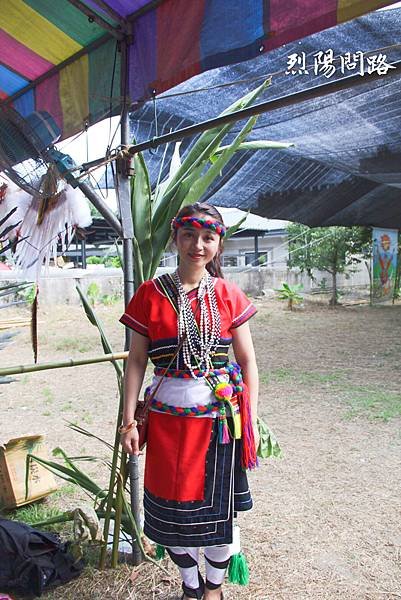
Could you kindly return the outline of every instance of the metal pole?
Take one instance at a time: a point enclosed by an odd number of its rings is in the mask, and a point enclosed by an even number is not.
[[[79,267],[79,247],[78,240],[76,237],[75,242],[75,254],[74,263],[74,267],[77,268]]]
[[[259,249],[258,238],[258,234],[257,231],[254,235],[254,253],[255,257],[254,262],[255,266],[259,266],[259,260],[258,262],[259,256]]]
[[[84,239],[82,240],[81,241],[81,256],[82,268],[85,269],[87,268],[87,262],[86,257],[87,259],[86,252],[86,240]]]
[[[124,34],[123,30],[124,26],[121,19],[117,27],[111,24],[103,18],[96,12],[87,6],[80,0],[69,0],[69,3],[79,10],[89,18],[87,19],[95,22],[99,26],[107,31],[112,36],[120,40],[122,39]]]
[[[79,181],[78,186],[79,188],[95,207],[100,213],[117,234],[119,237],[123,237],[123,230],[121,224],[117,218],[104,202],[100,196],[94,191],[92,187],[83,181]]]
[[[24,365],[20,365],[12,367],[0,368],[0,377],[17,374],[24,374],[30,372],[38,372],[44,370],[73,367],[85,365],[90,365],[109,361],[113,362],[119,360],[126,360],[128,356],[128,352],[119,352],[117,353],[109,354],[83,359],[75,359],[71,358],[57,362],[49,363],[36,363]],[[9,304],[5,305],[1,305],[0,308],[9,306]]]
[[[333,93],[349,89],[375,81],[386,79],[400,75],[397,68],[389,71],[384,75],[380,75],[376,72],[363,77],[358,74],[325,84],[320,85],[276,99],[264,102],[189,126],[129,147],[127,151],[132,155],[149,149],[153,149],[163,144],[178,141],[198,134],[210,129],[275,110],[295,105],[302,102],[326,96]],[[101,158],[82,164],[81,169],[85,171],[104,162],[105,158]],[[395,61],[391,64],[397,67],[401,66],[401,61]]]
[[[175,141],[198,134],[207,130],[264,113],[298,104],[305,101],[323,97],[333,93],[342,91],[376,81],[386,80],[386,84],[388,79],[395,76],[399,76],[399,70],[397,68],[388,71],[385,75],[380,75],[376,72],[363,77],[358,74],[291,94],[272,100],[260,103],[246,108],[195,124],[132,146],[127,149],[129,153],[133,155],[144,150],[155,148],[162,144]],[[401,63],[401,61],[395,61],[391,64],[398,67]]]
[[[133,238],[134,234],[130,196],[130,187],[126,160],[117,162],[117,185],[123,234],[123,262],[124,284],[124,294],[125,306],[131,300],[134,290]],[[121,144],[126,146],[129,142],[128,86],[128,44],[125,38],[121,43],[121,95],[123,104],[121,114]],[[130,455],[128,463],[130,482],[130,491],[131,509],[135,521],[139,526],[140,520],[139,473],[139,457]],[[132,564],[139,565],[142,561],[142,554],[136,539],[132,539]],[[125,349],[128,350],[130,345],[130,331],[126,327],[126,336]]]

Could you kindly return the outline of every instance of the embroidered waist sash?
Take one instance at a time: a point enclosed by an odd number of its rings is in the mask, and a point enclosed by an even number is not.
[[[190,407],[186,407],[171,405],[153,398],[151,402],[151,407],[160,412],[162,412],[176,416],[193,416],[195,417],[209,415],[216,412],[219,412],[220,402],[218,401],[204,405],[195,405]]]
[[[229,443],[230,435],[236,439],[242,438],[242,466],[247,469],[252,469],[257,466],[257,462],[251,415],[249,395],[247,387],[243,381],[240,366],[236,363],[229,363],[223,367],[206,371],[200,369],[194,370],[194,375],[200,379],[204,379],[205,383],[210,387],[217,401],[206,405],[196,405],[192,407],[177,407],[159,401],[153,398],[151,405],[155,410],[178,416],[197,416],[219,412],[219,440],[221,444]],[[194,376],[188,371],[173,369],[166,369],[155,367],[154,375],[170,378],[190,379]],[[229,382],[220,381],[219,376],[228,375]],[[230,430],[226,411],[232,418],[232,426]]]

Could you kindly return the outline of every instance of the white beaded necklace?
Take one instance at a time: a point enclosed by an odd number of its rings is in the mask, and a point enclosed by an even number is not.
[[[221,328],[220,316],[212,277],[208,272],[203,276],[199,284],[197,296],[200,312],[200,319],[198,327],[190,302],[181,282],[178,271],[174,271],[172,277],[178,293],[177,297],[178,309],[177,325],[178,333],[178,344],[184,339],[182,349],[184,367],[188,369],[193,377],[199,379],[194,372],[195,368],[207,371],[212,368],[212,357],[220,340]],[[205,299],[207,294],[209,298],[210,314]],[[194,360],[196,365],[191,364],[191,356]],[[179,360],[177,355],[177,369]]]

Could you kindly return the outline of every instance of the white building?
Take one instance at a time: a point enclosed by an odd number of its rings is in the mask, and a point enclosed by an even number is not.
[[[236,224],[246,215],[245,221],[241,225],[239,231],[226,241],[223,259],[224,266],[243,266],[247,265],[273,267],[282,267],[287,265],[288,251],[288,238],[287,229],[288,221],[284,221],[265,218],[234,208],[217,207],[223,217],[225,224],[230,227]]]

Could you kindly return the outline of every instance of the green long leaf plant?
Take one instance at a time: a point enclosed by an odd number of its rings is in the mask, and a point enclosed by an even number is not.
[[[170,222],[180,208],[200,200],[236,152],[244,150],[271,149],[283,149],[292,144],[266,141],[245,141],[257,121],[257,117],[251,117],[229,145],[221,145],[224,139],[233,127],[234,123],[222,125],[206,131],[195,142],[182,160],[179,152],[180,142],[175,145],[168,176],[163,182],[159,174],[156,186],[152,190],[148,170],[143,155],[139,153],[133,157],[134,175],[131,180],[131,207],[134,230],[133,247],[134,285],[135,290],[146,280],[153,277],[170,238]],[[108,539],[110,521],[113,516],[115,526],[113,539],[112,564],[116,566],[120,523],[122,529],[134,534],[144,555],[138,526],[135,522],[124,494],[127,477],[127,459],[125,453],[120,450],[118,428],[121,422],[123,402],[123,376],[121,364],[114,362],[120,395],[120,399],[110,471],[110,480],[108,490],[103,490],[91,483],[81,469],[75,470],[74,460],[63,455],[63,465],[53,461],[47,465],[52,471],[84,488],[98,502],[100,498],[99,513],[105,515],[104,540]],[[83,291],[78,289],[87,316],[91,323],[98,328],[103,348],[106,354],[113,351],[101,324]],[[222,114],[227,114],[252,105],[271,83],[267,81],[232,104]],[[104,567],[106,555],[106,543],[101,552],[100,566]],[[228,235],[235,233],[242,221],[229,229]]]
[[[153,277],[170,238],[170,224],[173,217],[182,207],[199,201],[231,159],[235,152],[246,150],[287,149],[291,144],[264,140],[248,142],[245,141],[257,121],[257,117],[251,117],[245,124],[230,145],[222,145],[223,140],[233,127],[234,123],[219,126],[204,132],[193,145],[182,161],[179,154],[180,143],[175,144],[169,175],[165,181],[157,184],[154,190],[151,189],[149,174],[142,154],[134,155],[134,167],[135,175],[132,179],[131,192],[131,200],[134,231],[134,251],[135,289],[144,281]],[[221,115],[225,115],[252,105],[271,83],[269,79],[260,86],[229,106]]]

